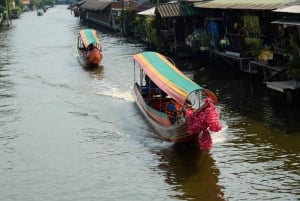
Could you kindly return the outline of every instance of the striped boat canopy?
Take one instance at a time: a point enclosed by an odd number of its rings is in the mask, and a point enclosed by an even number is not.
[[[177,102],[181,104],[185,103],[191,93],[195,91],[203,90],[203,88],[190,79],[179,70],[178,70],[176,66],[169,61],[166,57],[156,52],[148,51],[136,54],[133,57],[134,61],[138,63],[141,68],[145,73],[160,89],[166,93],[171,97]]]
[[[91,44],[99,44],[100,42],[97,36],[96,31],[97,30],[91,29],[82,29],[84,30],[80,30],[80,36],[82,40],[85,47],[89,46]]]

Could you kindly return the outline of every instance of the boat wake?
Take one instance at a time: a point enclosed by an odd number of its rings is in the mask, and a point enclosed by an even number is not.
[[[104,88],[98,89],[96,87],[96,94],[98,95],[111,97],[119,99],[122,99],[127,101],[134,102],[134,99],[131,93],[132,92],[126,91],[122,91],[121,89],[114,87],[109,87],[109,88],[102,89]]]
[[[221,121],[222,129],[220,131],[216,132],[211,132],[210,131],[213,142],[213,144],[217,144],[222,143],[226,141],[226,131],[228,127],[228,125],[223,121]]]

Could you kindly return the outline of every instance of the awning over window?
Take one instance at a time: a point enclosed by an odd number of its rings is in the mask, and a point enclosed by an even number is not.
[[[273,12],[277,12],[290,13],[295,13],[297,14],[298,13],[299,15],[300,11],[300,5],[295,5],[293,6],[289,6],[287,7],[274,10]]]
[[[276,24],[291,25],[293,25],[300,26],[300,19],[281,19],[273,21],[270,23]]]
[[[137,13],[138,15],[153,16],[155,15],[155,11],[156,7],[151,7],[153,8],[147,9],[145,10]]]

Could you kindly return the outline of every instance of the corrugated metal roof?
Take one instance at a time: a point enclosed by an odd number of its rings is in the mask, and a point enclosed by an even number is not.
[[[108,7],[111,3],[111,2],[102,1],[98,0],[88,0],[79,7],[85,9],[90,10],[102,10]]]
[[[283,6],[289,3],[296,2],[295,0],[208,0],[210,1],[206,1],[198,2],[194,3],[194,6],[198,8],[204,8],[223,9],[233,9],[254,10],[272,10]]]
[[[290,13],[295,13],[297,14],[298,13],[299,15],[300,11],[300,5],[296,5],[292,6],[289,6],[284,8],[280,8],[273,11],[276,12]]]
[[[184,3],[167,3],[165,4],[159,4],[156,9],[159,14],[162,18],[172,17],[187,16],[193,16],[201,14],[199,13],[201,12],[197,9]]]
[[[144,11],[145,10],[153,7],[157,5],[156,4],[149,2],[151,1],[146,1],[146,2],[136,5],[133,9],[133,10],[140,11]]]

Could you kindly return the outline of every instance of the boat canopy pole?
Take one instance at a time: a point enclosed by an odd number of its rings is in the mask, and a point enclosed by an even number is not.
[[[133,79],[135,85],[136,82],[136,63],[134,59],[134,81]]]

